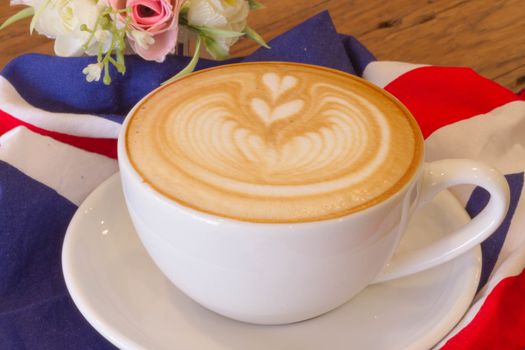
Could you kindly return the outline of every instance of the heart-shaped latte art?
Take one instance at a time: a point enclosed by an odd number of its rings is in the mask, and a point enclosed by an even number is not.
[[[295,115],[301,110],[304,105],[303,101],[299,99],[296,99],[279,104],[273,107],[269,105],[266,101],[260,98],[253,98],[251,101],[251,107],[253,111],[260,119],[264,124],[269,125],[276,121],[284,119],[291,117]]]
[[[357,96],[341,96],[342,92],[324,87],[314,93],[317,103],[310,102],[308,114],[317,116],[313,122],[299,124],[302,130],[277,130],[269,137],[265,128],[256,127],[246,122],[252,119],[241,113],[253,113],[269,127],[276,121],[295,116],[306,104],[297,98],[290,101],[284,100],[272,110],[267,102],[267,96],[252,98],[250,108],[242,108],[238,104],[224,103],[224,93],[220,92],[201,98],[197,97],[194,102],[177,111],[177,117],[164,127],[170,148],[178,149],[185,159],[179,161],[179,166],[187,167],[189,173],[198,173],[206,183],[219,183],[229,190],[263,194],[272,193],[264,186],[280,184],[294,185],[306,182],[334,182],[325,186],[325,190],[331,191],[361,179],[379,163],[388,144],[388,135],[379,136],[381,126],[375,124],[384,122],[381,113],[376,113],[378,120],[372,123],[360,108],[355,107]],[[366,161],[362,157],[370,157],[370,168],[354,172],[343,180],[331,181]],[[276,192],[282,194],[284,189],[280,187]],[[260,188],[255,183],[265,184]],[[377,142],[381,137],[385,142]]]
[[[205,211],[229,217],[266,222],[293,222],[337,216],[376,198],[396,184],[413,160],[405,155],[414,154],[415,137],[405,112],[395,101],[383,106],[384,94],[375,88],[328,70],[304,67],[289,69],[287,64],[229,67],[192,76],[162,90],[147,101],[132,118],[127,132],[133,164],[139,164],[141,176],[180,202]],[[397,123],[396,132],[391,132],[393,123]]]
[[[296,77],[290,75],[280,76],[276,73],[270,72],[272,73],[266,73],[262,76],[262,80],[265,86],[271,94],[274,101],[280,96],[285,93],[289,90],[297,85],[298,81]]]
[[[250,106],[254,114],[267,126],[268,126],[277,121],[291,117],[299,113],[304,106],[304,102],[300,99],[296,98],[288,100],[283,100],[281,97],[298,84],[298,80],[295,76],[287,75],[281,76],[275,73],[271,72],[263,75],[262,80],[263,84],[268,92],[269,97],[253,97],[250,102]]]

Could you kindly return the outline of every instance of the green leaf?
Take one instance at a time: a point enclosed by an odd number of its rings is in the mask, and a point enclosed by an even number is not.
[[[174,76],[162,83],[161,85],[164,85],[172,82],[194,71],[195,68],[200,56],[201,44],[201,37],[197,36],[195,51],[193,56],[188,65]]]
[[[202,26],[189,26],[191,30],[192,29],[206,36],[218,37],[229,38],[239,37],[245,35],[245,33],[225,30],[214,28]]]
[[[23,9],[7,19],[0,27],[0,31],[1,30],[18,21],[31,16],[34,15],[34,11],[33,7],[28,7]]]
[[[186,3],[182,6],[181,10],[180,8],[179,17],[187,17],[187,16],[189,12],[189,6],[186,1]]]
[[[229,52],[224,49],[221,45],[219,45],[215,39],[210,37],[204,36],[204,44],[207,50],[215,59],[219,60],[223,60],[229,58]]]
[[[246,26],[244,30],[244,33],[250,38],[260,45],[268,49],[270,49],[270,47],[258,33],[254,30],[248,26]]]
[[[256,0],[248,0],[249,4],[250,10],[255,10],[264,9],[265,7],[265,5],[261,3]]]
[[[188,24],[188,19],[189,7],[186,2],[180,10],[178,18],[179,21],[179,25],[183,26],[187,26]]]
[[[51,0],[44,0],[43,2],[35,13],[31,21],[30,26],[30,34],[34,33],[33,32],[37,21],[43,13],[47,6],[49,5],[50,1]]]

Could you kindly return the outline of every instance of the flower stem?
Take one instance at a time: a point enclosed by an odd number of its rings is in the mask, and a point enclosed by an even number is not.
[[[193,56],[187,66],[175,75],[161,84],[162,85],[168,84],[194,71],[195,68],[198,62],[200,56],[201,44],[201,37],[197,36],[195,51]]]

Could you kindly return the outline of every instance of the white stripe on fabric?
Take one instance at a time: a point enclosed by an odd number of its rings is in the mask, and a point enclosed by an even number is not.
[[[505,174],[525,172],[525,101],[515,101],[499,107],[486,114],[480,115],[445,126],[434,132],[426,141],[427,158],[429,161],[446,158],[470,158],[480,160],[492,165]],[[468,311],[464,318],[446,338],[434,348],[439,349],[445,342],[456,334],[473,319],[483,304],[487,297],[498,283],[505,278],[520,274],[525,265],[525,209],[525,194],[523,190],[504,243],[492,274],[484,288],[477,295],[473,305]],[[461,188],[453,191],[464,204],[471,192],[471,188]]]
[[[18,119],[43,129],[76,136],[99,138],[117,138],[121,126],[119,123],[93,115],[87,114],[59,113],[49,112],[35,107],[25,101],[7,79],[0,75],[0,109]]]
[[[495,167],[505,174],[521,172],[525,171],[525,101],[515,101],[499,107],[486,114],[476,116],[443,127],[435,131],[426,141],[426,156],[428,161],[446,158],[469,158],[483,161]],[[464,202],[470,197],[470,191],[463,191],[453,193]]]
[[[35,133],[24,127],[20,126],[0,136],[0,160],[7,162],[30,177],[57,191],[61,195],[77,205],[81,203],[89,193],[108,177],[118,171],[117,161],[99,154],[88,152],[60,142],[48,137]]]
[[[367,65],[363,73],[363,78],[369,81],[378,86],[383,88],[391,82],[399,77],[404,74],[416,68],[428,66],[421,64],[414,64],[401,62],[391,61],[373,61]]]

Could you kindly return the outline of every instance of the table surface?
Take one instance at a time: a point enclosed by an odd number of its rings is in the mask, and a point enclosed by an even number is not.
[[[268,40],[291,28],[311,16],[328,9],[339,32],[353,35],[361,41],[381,60],[394,60],[435,65],[468,66],[473,68],[485,77],[495,80],[516,92],[525,88],[525,8],[522,0],[335,0],[261,0],[267,8],[250,13],[249,24]],[[15,56],[29,52],[53,54],[53,41],[37,34],[29,35],[29,18],[0,31],[0,69]],[[233,55],[244,55],[253,51],[257,47],[249,40],[242,40],[233,47]],[[20,6],[9,7],[5,3],[0,10],[0,23],[19,10]]]

